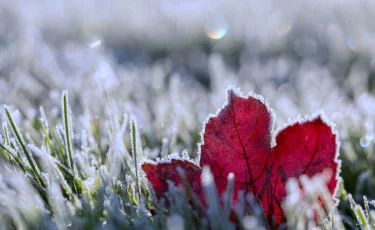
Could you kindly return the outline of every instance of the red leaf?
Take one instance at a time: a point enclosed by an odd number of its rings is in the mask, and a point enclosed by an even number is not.
[[[233,172],[235,176],[234,201],[237,201],[237,192],[241,190],[252,193],[259,199],[263,207],[270,226],[279,225],[284,219],[280,204],[286,195],[285,186],[286,180],[293,177],[297,178],[304,174],[311,177],[327,168],[333,172],[328,185],[330,192],[334,195],[337,185],[337,175],[339,164],[337,158],[338,148],[336,136],[331,127],[323,119],[321,114],[317,116],[290,124],[280,131],[276,137],[276,146],[272,147],[273,113],[268,107],[266,102],[259,96],[242,97],[234,88],[228,91],[228,102],[217,115],[210,118],[206,123],[203,135],[203,142],[200,147],[200,166],[209,165],[215,178],[215,184],[220,195],[225,192],[228,173]],[[162,197],[167,190],[167,180],[173,181],[177,186],[181,186],[181,180],[177,172],[177,167],[184,169],[193,190],[204,203],[201,190],[200,177],[201,168],[188,161],[174,159],[168,163],[144,163],[142,167],[158,197]]]
[[[177,170],[179,167],[184,170],[187,180],[192,188],[193,192],[201,195],[201,190],[200,179],[201,171],[200,167],[187,160],[179,160],[173,159],[169,162],[159,163],[145,163],[141,166],[143,170],[147,176],[147,178],[152,184],[152,186],[155,191],[157,197],[162,197],[167,190],[168,192],[168,180],[173,181],[177,187],[184,187],[180,176]],[[200,196],[201,199],[204,198]]]

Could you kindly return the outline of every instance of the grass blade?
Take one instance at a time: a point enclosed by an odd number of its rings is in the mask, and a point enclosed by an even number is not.
[[[65,149],[68,156],[68,165],[71,170],[75,173],[72,152],[72,141],[71,132],[72,134],[71,127],[71,116],[69,112],[68,97],[68,91],[64,91],[62,95],[62,107],[63,117],[64,129]]]
[[[22,149],[32,169],[32,171],[35,175],[36,176],[39,183],[45,188],[46,186],[39,172],[39,169],[33,157],[29,151],[27,151],[27,149],[25,145],[21,135],[18,128],[13,119],[13,118],[10,113],[9,108],[8,106],[5,106],[5,110],[13,132],[16,137],[18,143]]]
[[[68,160],[67,159],[69,169],[71,170],[73,175],[75,175],[76,171],[73,159],[72,140],[72,135],[73,135],[71,118],[70,109],[68,101],[68,91],[63,91],[62,96],[62,110],[63,122],[64,132],[65,148]],[[73,185],[73,189],[75,193],[79,193],[78,186],[75,180],[72,181]]]
[[[132,150],[132,154],[135,166],[136,182],[136,188],[138,195],[138,200],[139,202],[141,198],[140,185],[138,171],[138,155],[137,157],[138,152],[137,133],[137,126],[135,118],[132,118],[130,122],[131,122],[131,136]]]

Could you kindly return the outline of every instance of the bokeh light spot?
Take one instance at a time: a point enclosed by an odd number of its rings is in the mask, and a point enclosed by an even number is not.
[[[96,40],[92,42],[89,44],[90,49],[91,48],[95,48],[99,47],[102,43],[101,40]]]
[[[370,141],[365,137],[363,137],[360,139],[360,143],[361,147],[366,148],[370,145]]]
[[[228,25],[225,21],[221,20],[217,20],[208,24],[206,27],[206,34],[207,34],[209,38],[217,40],[223,38],[226,34],[228,30]]]
[[[286,34],[290,31],[292,27],[292,23],[291,22],[287,20],[283,20],[280,24],[280,26],[278,32],[279,36],[285,35]]]
[[[351,39],[348,39],[347,42],[348,47],[353,51],[356,52],[358,51],[358,44],[355,40]]]

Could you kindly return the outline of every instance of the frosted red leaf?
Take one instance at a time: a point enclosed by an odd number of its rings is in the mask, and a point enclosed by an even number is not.
[[[162,197],[167,190],[168,192],[168,180],[173,181],[177,187],[183,187],[182,180],[177,170],[179,167],[183,170],[187,180],[189,183],[193,191],[197,194],[201,194],[201,184],[200,182],[201,168],[190,161],[173,159],[169,162],[153,164],[155,163],[145,163],[141,166],[143,170],[147,176],[147,179],[151,182],[154,189],[157,197]]]
[[[337,175],[339,164],[337,159],[338,149],[337,137],[332,128],[325,120],[321,114],[304,120],[300,119],[280,130],[275,138],[276,145],[272,147],[273,123],[273,111],[267,107],[267,103],[258,95],[244,97],[233,88],[228,91],[227,103],[215,116],[211,116],[206,123],[202,136],[203,141],[200,147],[200,167],[189,161],[174,159],[169,162],[159,163],[145,163],[141,166],[158,197],[162,197],[167,190],[167,180],[173,181],[177,186],[181,186],[181,180],[176,168],[180,167],[184,170],[188,180],[197,196],[205,203],[202,196],[200,178],[201,168],[204,164],[210,166],[218,192],[221,194],[225,192],[227,183],[227,176],[232,171],[235,176],[234,201],[237,201],[237,191],[242,190],[254,194],[261,203],[270,226],[277,226],[283,222],[284,218],[281,208],[281,202],[286,197],[285,183],[288,178],[297,178],[304,174],[310,177],[327,169],[332,170],[331,178],[327,185],[333,197],[338,185]]]

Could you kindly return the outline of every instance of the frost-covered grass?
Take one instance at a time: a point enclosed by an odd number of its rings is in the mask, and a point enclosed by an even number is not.
[[[167,199],[157,200],[138,165],[147,158],[144,153],[145,145],[141,141],[145,137],[138,131],[136,118],[128,119],[128,115],[119,116],[107,111],[113,111],[108,102],[106,119],[88,118],[89,129],[76,129],[74,116],[69,106],[68,91],[63,91],[61,97],[61,118],[47,118],[42,106],[32,119],[22,118],[25,128],[19,128],[14,118],[17,114],[14,108],[6,106],[0,145],[1,159],[0,204],[2,208],[0,214],[0,222],[2,229],[102,229],[130,228],[135,229],[236,229],[267,229],[262,209],[250,194],[240,194],[240,203],[232,208],[230,199],[233,189],[233,176],[229,175],[227,193],[221,198],[217,193],[209,167],[203,169],[202,182],[208,205],[206,210],[193,195],[187,182],[185,182],[186,192],[176,189],[171,183]],[[371,170],[361,174],[353,196],[347,193],[342,180],[338,195],[340,206],[335,206],[324,183],[324,174],[312,178],[300,177],[302,190],[296,180],[289,180],[287,187],[288,195],[282,205],[288,220],[281,228],[302,229],[314,227],[324,229],[361,228],[366,230],[375,226],[375,201],[369,200],[364,194],[371,196]],[[363,206],[353,201],[355,197],[363,195]],[[363,187],[370,189],[363,193]],[[341,159],[347,159],[345,153]],[[324,205],[318,205],[322,200]],[[183,179],[184,174],[180,172]]]
[[[1,203],[2,207],[1,218],[2,229],[14,228],[19,229],[64,229],[125,228],[140,229],[191,228],[204,229],[217,224],[228,229],[234,226],[229,220],[230,204],[226,206],[225,213],[221,212],[219,198],[210,179],[203,180],[210,206],[210,210],[204,210],[197,201],[190,205],[188,198],[194,194],[183,194],[171,185],[168,200],[157,201],[139,169],[139,162],[143,152],[135,118],[131,119],[127,128],[128,120],[126,115],[121,118],[109,116],[107,121],[100,121],[108,125],[108,129],[104,131],[100,129],[99,121],[91,120],[91,130],[81,130],[78,134],[73,131],[73,119],[68,102],[68,92],[62,92],[62,117],[57,124],[49,125],[48,118],[44,116],[44,111],[41,107],[38,114],[31,122],[36,135],[33,137],[27,132],[24,139],[22,132],[14,121],[10,107],[5,108],[7,120],[3,122],[3,133],[0,148],[2,154],[1,185]],[[255,208],[254,202],[247,196],[247,202],[243,202],[237,217],[241,222],[244,218],[245,208]],[[262,214],[260,209],[256,206],[254,216]],[[202,177],[212,178],[209,171],[204,173]],[[101,141],[105,142],[106,147],[101,147]],[[129,153],[127,144],[132,147]]]

